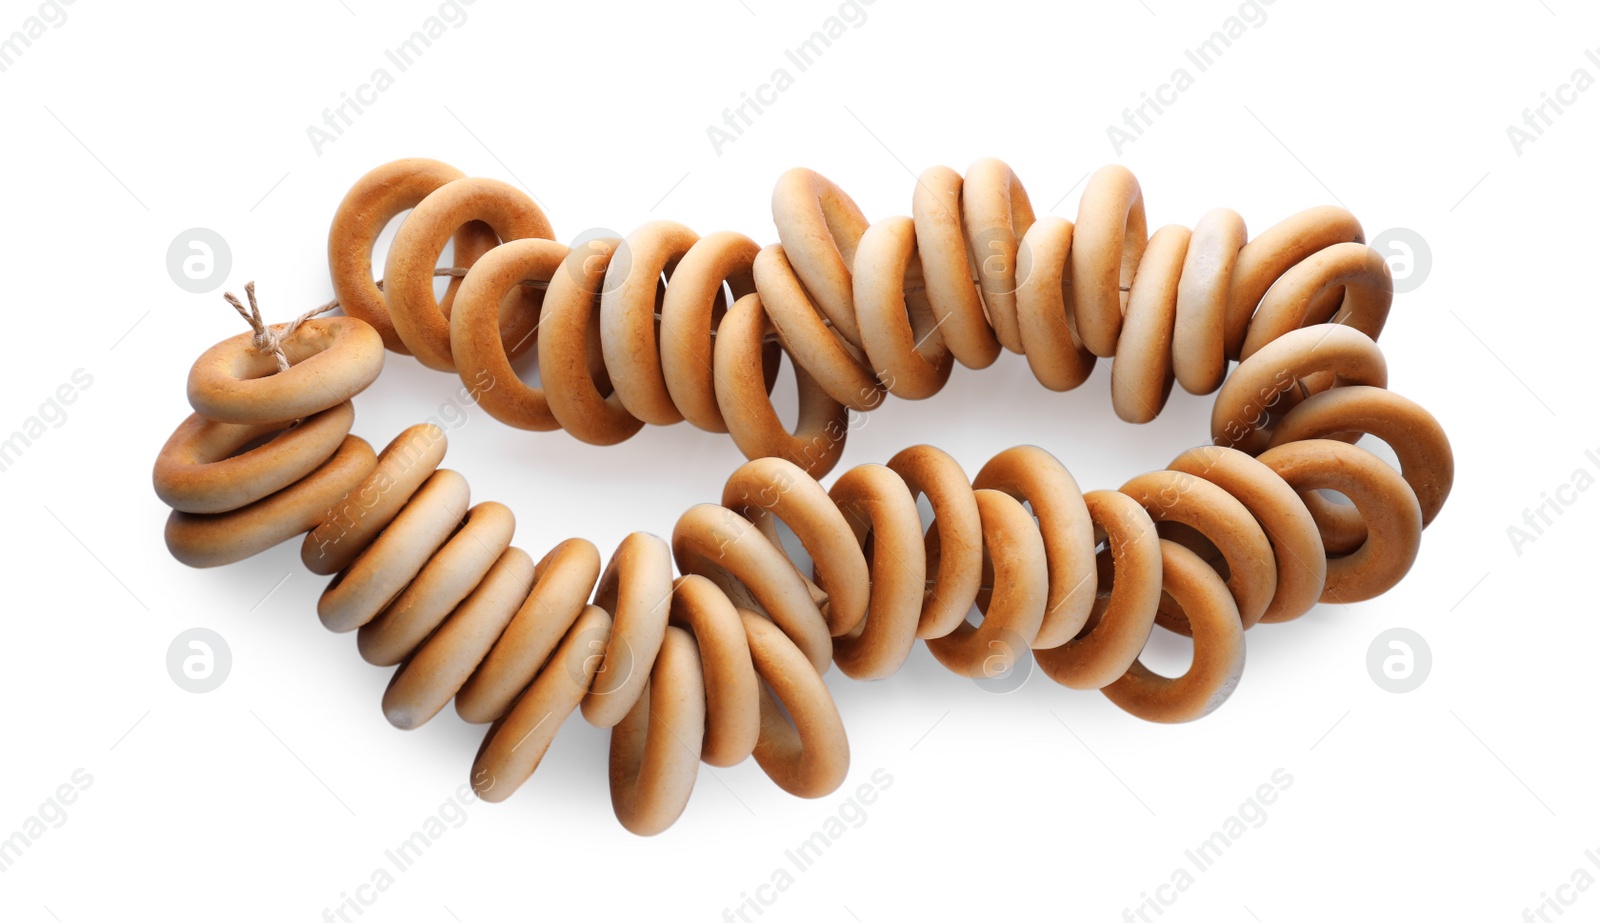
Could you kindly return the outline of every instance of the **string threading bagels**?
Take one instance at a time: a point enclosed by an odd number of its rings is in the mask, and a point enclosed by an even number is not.
[[[153,472],[173,556],[191,566],[227,565],[302,534],[302,563],[331,580],[317,607],[325,627],[355,634],[364,660],[396,668],[382,704],[394,726],[414,729],[452,703],[466,721],[490,724],[471,776],[482,798],[502,800],[529,778],[572,710],[611,732],[612,807],[627,830],[653,835],[681,816],[702,761],[721,767],[753,758],[787,792],[818,798],[841,785],[849,764],[843,724],[822,677],[831,662],[854,679],[893,675],[920,637],[946,668],[971,678],[1003,674],[1030,652],[1043,673],[1068,688],[1097,689],[1129,713],[1160,722],[1195,720],[1218,706],[1239,683],[1247,628],[1296,618],[1320,601],[1355,602],[1386,592],[1407,573],[1454,480],[1450,444],[1433,416],[1387,388],[1387,366],[1376,344],[1393,297],[1388,267],[1344,209],[1309,209],[1247,241],[1243,219],[1224,208],[1147,235],[1141,189],[1125,168],[1104,167],[1087,182],[1076,222],[1035,216],[1019,179],[1000,161],[979,161],[965,175],[934,167],[919,178],[911,215],[869,224],[843,190],[810,170],[786,172],[772,197],[780,243],[764,248],[731,231],[702,237],[669,221],[569,250],[527,194],[428,159],[379,166],[351,188],[329,230],[330,271],[341,316],[319,317],[331,304],[274,329],[228,295],[253,329],[210,348],[189,372],[190,415],[163,447]],[[352,434],[352,398],[380,375],[386,349],[460,375],[484,410],[512,425],[614,444],[651,422],[729,432],[750,460],[731,474],[719,502],[691,506],[666,538],[633,532],[605,563],[590,541],[568,538],[537,559],[511,544],[516,520],[503,504],[473,501],[465,477],[444,467],[445,433],[428,423],[407,428],[380,452]],[[1110,357],[1115,412],[1131,422],[1155,418],[1175,381],[1196,394],[1213,392],[1212,441],[1112,490],[1083,491],[1056,458],[1031,445],[1001,451],[971,479],[947,452],[922,444],[820,483],[842,455],[848,413],[939,392],[955,363],[984,368],[1004,349],[1022,354],[1045,387],[1066,391]],[[1194,637],[1193,663],[1181,677],[1159,676],[1138,659],[1155,625]],[[771,407],[771,386],[785,356],[800,386],[799,425],[787,432]],[[378,284],[370,260],[379,232],[407,208]],[[541,386],[525,385],[510,362],[536,349]],[[1400,470],[1353,443],[1367,433],[1391,445]],[[778,539],[781,520],[812,562],[803,571]],[[450,277],[443,299],[434,298],[435,274]],[[435,268],[452,240],[455,267]]]

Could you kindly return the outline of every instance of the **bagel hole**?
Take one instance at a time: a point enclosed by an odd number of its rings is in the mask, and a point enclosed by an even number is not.
[[[1194,552],[1213,568],[1225,582],[1231,574],[1227,561],[1218,547],[1202,533],[1184,523],[1173,521],[1161,521],[1156,524],[1158,537],[1175,542]],[[1173,611],[1180,611],[1174,606]]]
[[[933,593],[936,586],[941,564],[941,548],[939,536],[936,526],[929,526],[924,532],[925,564],[925,598]]]
[[[1019,498],[1024,509],[1039,528],[1042,534],[1044,532],[1044,527],[1040,518],[1030,500],[1025,498]]]
[[[405,209],[394,216],[386,223],[375,238],[372,250],[371,269],[374,281],[380,281],[386,264],[388,252],[391,247],[394,238],[400,227],[413,209]]]
[[[926,293],[926,284],[919,259],[914,258],[909,265],[903,281],[905,294],[904,301],[908,318],[912,331],[914,350],[928,362],[937,362],[946,351],[943,335],[939,332],[940,322]]]
[[[502,342],[508,356],[513,362],[530,354],[536,354],[536,337],[542,313],[547,281],[536,285],[524,285],[519,283],[503,294],[499,303],[498,319]]]
[[[531,388],[542,388],[542,381],[536,348],[526,348],[518,354],[509,359],[512,370],[521,382]]]
[[[986,612],[992,602],[994,593],[994,568],[986,545],[983,551],[980,584],[979,589],[972,606],[967,613],[966,622],[974,627],[981,627],[986,617]]]
[[[1105,615],[1114,585],[1114,557],[1104,534],[1097,525],[1096,529],[1097,537],[1101,540],[1095,556],[1097,584],[1096,596],[1083,626],[1073,640],[1081,639],[1089,635],[1098,625]]]
[[[1313,492],[1327,504],[1312,504],[1310,508],[1322,536],[1324,547],[1330,558],[1343,557],[1359,549],[1368,536],[1365,521],[1359,516],[1350,497],[1340,491],[1329,489],[1318,489]],[[1391,444],[1379,437],[1369,434],[1349,432],[1330,434],[1329,438],[1336,438],[1349,442],[1381,459],[1396,472],[1402,471],[1400,461]]]
[[[381,281],[386,264],[389,250],[399,229],[411,213],[413,209],[406,209],[398,213],[387,222],[375,238],[372,250],[371,271],[375,282]],[[470,226],[474,231],[485,235],[497,245],[500,241],[488,224],[480,221],[471,221],[452,234],[435,260],[435,269],[455,268],[456,262],[456,235]],[[432,280],[432,289],[436,301],[443,301],[455,277],[437,274]],[[506,320],[507,310],[502,308],[502,322]]]
[[[1401,462],[1393,447],[1385,440],[1372,434],[1363,434],[1354,444],[1380,458],[1397,471],[1401,471]]]
[[[862,553],[870,573],[875,561],[876,544],[875,533],[869,523],[861,540]]]
[[[470,221],[455,230],[435,259],[435,269],[449,269],[457,267],[458,235],[465,233],[481,236],[490,242],[490,248],[501,243],[491,226],[481,221]],[[458,277],[447,275],[435,275],[431,282],[435,299],[442,303],[451,285],[457,283]],[[504,328],[507,318],[507,309],[502,306],[502,327]]]
[[[1138,659],[1152,671],[1165,677],[1172,678],[1184,675],[1191,669],[1194,658],[1194,642],[1191,636],[1168,630],[1152,632]],[[1170,602],[1170,598],[1163,592],[1163,604]]]
[[[1306,395],[1301,387],[1302,381],[1298,379],[1288,389],[1274,393],[1270,401],[1263,404],[1253,405],[1256,411],[1261,414],[1258,428],[1271,433],[1275,431],[1289,412],[1303,400]]]
[[[790,729],[793,734],[798,735],[798,730],[792,715],[783,699],[776,693],[770,683],[758,676],[763,691],[770,700],[776,713]]]
[[[1317,526],[1325,552],[1330,560],[1348,555],[1359,549],[1366,541],[1368,532],[1365,520],[1349,496],[1337,490],[1320,488],[1301,493],[1301,498],[1307,505]]]
[[[1342,493],[1334,490],[1319,488],[1311,492],[1331,504],[1338,506],[1354,506],[1349,497]]]
[[[931,594],[936,583],[940,562],[940,547],[936,524],[936,519],[932,505],[926,494],[919,491],[915,495],[916,506],[923,534],[925,566],[925,592]]]
[[[1316,438],[1332,439],[1352,444],[1369,452],[1382,460],[1396,471],[1402,470],[1399,457],[1390,444],[1379,437],[1357,431],[1341,431],[1322,434]],[[1320,488],[1310,491],[1333,506],[1352,507],[1353,503],[1349,497],[1337,490]]]
[[[596,292],[589,312],[586,348],[591,381],[599,394],[606,399],[612,396],[614,389],[604,362],[602,347],[600,305],[601,294]]]
[[[714,297],[708,326],[714,334],[727,312],[739,298],[756,292],[753,276],[751,270],[747,269],[741,273],[737,273],[723,280],[719,286]]]
[[[876,544],[875,535],[869,526],[861,539],[863,557],[867,566],[869,577],[874,573]],[[862,617],[858,623],[846,633],[845,637],[853,639],[858,637],[864,633],[870,620],[868,617]]]
[[[499,327],[509,363],[519,381],[531,388],[542,388],[542,378],[539,372],[537,338],[546,290],[542,285],[538,287],[523,285],[518,283],[503,294],[499,306]]]
[[[798,430],[800,415],[800,399],[797,378],[799,371],[787,354],[778,349],[772,361],[767,361],[768,351],[763,351],[763,367],[766,371],[767,392],[775,414],[784,431],[792,434]],[[779,373],[786,365],[793,372],[787,376]]]
[[[798,377],[801,371],[788,358],[769,321],[767,331],[764,335],[761,353],[761,367],[765,391],[780,423],[788,432],[793,433],[799,418],[799,390]],[[710,324],[714,338],[720,329],[721,319],[720,315]],[[788,376],[780,375],[786,363],[790,366],[792,374]],[[781,408],[793,406],[792,418]],[[788,387],[779,389],[780,379],[786,379]]]
[[[659,275],[655,289],[653,306],[654,324],[654,341],[660,343],[661,325],[664,305],[664,301],[671,276],[679,261],[671,260]]]
[[[1301,324],[1302,327],[1327,323],[1344,325],[1352,313],[1348,305],[1348,287],[1344,285],[1329,285],[1312,298]]]
[[[785,521],[773,515],[771,518],[773,530],[776,534],[780,548],[793,564],[802,574],[811,573],[814,567],[814,563],[799,537]]]
[[[453,234],[435,260],[435,269],[446,269],[454,267],[455,257],[455,239]],[[432,280],[432,286],[435,301],[443,301],[453,277],[445,275],[435,275]]]

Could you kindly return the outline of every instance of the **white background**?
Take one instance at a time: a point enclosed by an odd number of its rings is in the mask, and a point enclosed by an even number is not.
[[[313,616],[322,581],[300,569],[296,542],[231,567],[193,572],[167,556],[148,472],[159,446],[184,415],[187,366],[205,347],[244,328],[219,296],[255,278],[271,320],[327,300],[325,229],[344,190],[370,167],[399,156],[428,155],[533,191],[564,241],[595,225],[626,231],[657,216],[771,240],[770,185],[784,168],[805,164],[838,181],[872,218],[909,211],[914,172],[995,155],[1014,165],[1040,212],[1073,216],[1083,175],[1117,159],[1141,177],[1152,228],[1229,204],[1257,231],[1306,206],[1342,201],[1369,231],[1408,227],[1431,245],[1431,272],[1397,302],[1383,338],[1393,389],[1427,406],[1447,427],[1458,458],[1455,490],[1407,580],[1380,599],[1250,631],[1244,681],[1220,711],[1190,726],[1153,726],[1038,675],[1004,696],[942,671],[921,646],[901,674],[870,686],[828,674],[851,740],[852,771],[838,794],[810,802],[784,795],[753,764],[702,773],[684,818],[662,837],[635,839],[613,820],[606,789],[606,734],[572,719],[529,784],[505,805],[477,804],[358,919],[479,922],[510,918],[720,920],[787,866],[795,883],[750,920],[1122,919],[1184,866],[1196,877],[1160,920],[1522,919],[1600,853],[1600,794],[1593,783],[1596,491],[1562,493],[1575,500],[1537,540],[1515,547],[1506,530],[1582,470],[1600,476],[1600,432],[1590,405],[1597,325],[1592,281],[1598,92],[1586,91],[1519,153],[1505,130],[1582,68],[1599,78],[1600,16],[1574,0],[1516,0],[1461,10],[1425,3],[1278,1],[1203,74],[1184,57],[1240,9],[1236,3],[940,4],[880,0],[719,157],[705,128],[763,82],[838,4],[739,0],[662,4],[525,4],[480,0],[404,74],[383,58],[439,8],[424,0],[126,4],[80,0],[0,76],[5,174],[0,250],[10,256],[0,433],[19,427],[79,368],[93,378],[64,416],[0,476],[6,535],[0,838],[23,829],[78,768],[94,780],[0,878],[0,919],[322,920],[463,784],[481,732],[446,713],[411,734],[389,728],[377,705],[387,677]],[[714,498],[741,457],[727,438],[677,425],[607,449],[510,429],[476,410],[451,435],[450,465],[519,514],[518,543],[536,555],[573,534],[609,549],[635,528],[667,535],[682,509]],[[1007,445],[1035,442],[1062,458],[1084,487],[1113,487],[1207,439],[1209,400],[1179,393],[1156,423],[1131,427],[1111,413],[1105,363],[1081,390],[1051,394],[1011,355],[983,373],[958,368],[945,393],[922,403],[891,401],[850,437],[843,465],[882,460],[916,441],[945,446],[971,472]],[[381,380],[358,400],[357,433],[379,445],[450,400],[460,382],[393,355]],[[194,625],[220,632],[233,652],[232,675],[209,695],[181,691],[164,666],[169,642]],[[167,275],[167,245],[192,226],[213,229],[231,244],[232,269],[210,294],[185,293]],[[1435,665],[1418,691],[1386,693],[1367,674],[1368,644],[1395,625],[1426,637]],[[813,867],[796,873],[785,858],[880,768],[894,781]],[[1197,874],[1185,859],[1281,768],[1294,781],[1213,867]],[[1119,156],[1105,128],[1184,66],[1195,83]],[[305,131],[383,65],[396,82],[319,155]],[[1567,889],[1569,919],[1600,915],[1600,891]],[[1163,635],[1148,654],[1154,667],[1180,670],[1187,652]],[[5,0],[0,36],[38,12],[37,3]]]

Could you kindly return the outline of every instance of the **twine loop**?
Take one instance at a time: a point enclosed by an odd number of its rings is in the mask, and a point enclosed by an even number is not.
[[[265,324],[258,306],[255,290],[255,282],[246,282],[245,291],[249,305],[247,309],[232,292],[225,293],[224,298],[254,330],[252,343],[255,350],[273,353],[279,372],[287,371],[291,366],[282,344],[292,336],[305,321],[338,307],[337,301],[332,301],[302,314],[287,323],[271,325]]]

